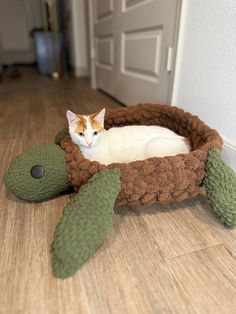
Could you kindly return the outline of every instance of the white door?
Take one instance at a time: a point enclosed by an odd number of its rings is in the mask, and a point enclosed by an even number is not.
[[[171,95],[175,55],[181,2],[180,0],[91,0],[90,5],[90,11],[92,42],[91,56],[92,72],[95,75],[96,87],[106,92],[125,104],[132,104],[140,102],[146,102],[169,103]]]

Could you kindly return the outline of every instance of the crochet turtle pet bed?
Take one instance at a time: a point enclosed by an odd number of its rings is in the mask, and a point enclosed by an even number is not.
[[[192,151],[188,154],[181,154],[174,156],[150,158],[142,161],[135,161],[127,164],[119,163],[114,163],[107,166],[85,159],[77,146],[73,144],[68,134],[68,129],[64,128],[57,133],[54,144],[32,147],[15,158],[5,176],[5,183],[8,189],[15,193],[19,198],[29,201],[40,201],[48,199],[68,190],[73,186],[76,193],[65,208],[61,220],[55,229],[53,241],[51,247],[53,273],[55,277],[65,278],[73,275],[85,261],[89,259],[103,242],[111,225],[115,205],[134,204],[148,204],[156,202],[164,203],[188,199],[198,194],[201,186],[205,187],[207,196],[214,212],[227,227],[233,228],[236,224],[236,176],[234,172],[220,157],[220,151],[222,144],[222,140],[218,133],[206,125],[197,117],[178,108],[167,105],[145,104],[141,104],[130,107],[108,110],[105,119],[105,128],[128,125],[158,125],[167,127],[190,140]]]

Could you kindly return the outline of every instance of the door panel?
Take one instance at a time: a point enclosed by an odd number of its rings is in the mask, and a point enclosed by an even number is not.
[[[105,91],[125,104],[140,102],[152,102],[167,103],[170,97],[173,73],[167,70],[167,57],[169,47],[176,47],[176,37],[178,26],[178,20],[180,8],[180,0],[118,0],[114,1],[104,0],[93,0],[94,30],[96,57],[95,68],[97,87]],[[175,49],[172,56],[175,57]]]
[[[146,2],[151,1],[149,0],[127,0],[123,1],[123,11],[134,8],[135,7],[138,5],[141,5]]]
[[[113,37],[107,37],[103,38],[98,38],[97,41],[97,66],[103,66],[107,67],[112,68],[114,61],[114,52],[113,45],[114,47]]]
[[[113,10],[113,0],[101,0],[103,1],[97,1],[96,4],[97,13],[96,11],[97,20],[98,20],[102,18],[106,17],[112,14]]]
[[[144,32],[140,32],[124,33],[122,43],[123,47],[122,54],[122,65],[121,72],[125,75],[129,75],[137,77],[137,78],[150,80],[156,82],[158,81],[159,72],[160,68],[161,44],[161,38],[162,30],[147,30]],[[143,51],[143,47],[145,47],[146,53],[144,55]]]

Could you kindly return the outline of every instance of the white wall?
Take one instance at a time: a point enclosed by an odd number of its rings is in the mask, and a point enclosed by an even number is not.
[[[85,76],[89,75],[89,71],[88,48],[88,27],[87,22],[88,24],[87,15],[87,0],[70,0],[71,16],[71,24],[72,22],[71,29],[71,60],[72,66],[74,67],[76,76]]]
[[[35,57],[33,41],[30,37],[30,32],[33,28],[40,27],[42,23],[41,12],[41,6],[39,0],[9,0],[7,1],[0,1],[0,33],[2,41],[2,61],[4,64],[19,63],[31,63],[35,61]]]
[[[223,151],[224,157],[236,170],[236,0],[183,0],[183,4],[180,30],[180,34],[173,93],[172,104],[179,106],[185,110],[197,115],[213,128],[217,129],[225,141],[225,146]]]

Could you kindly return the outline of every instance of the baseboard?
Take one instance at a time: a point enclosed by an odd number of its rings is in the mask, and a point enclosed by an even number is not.
[[[234,170],[236,173],[236,142],[232,140],[225,137],[223,137],[224,143],[222,151],[222,157]]]
[[[80,77],[89,76],[89,71],[88,67],[84,67],[80,66],[82,67],[75,67],[74,69],[75,75],[76,77]]]
[[[35,54],[33,51],[29,50],[30,51],[2,51],[2,63],[6,65],[11,65],[16,63],[21,64],[30,64],[35,62]]]

